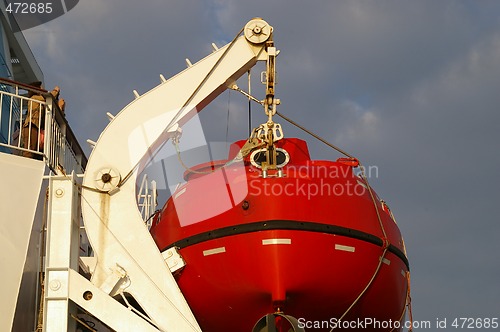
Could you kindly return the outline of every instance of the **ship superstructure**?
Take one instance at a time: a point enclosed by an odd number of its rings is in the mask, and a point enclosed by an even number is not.
[[[44,262],[44,224],[46,216],[48,177],[52,175],[61,175],[73,172],[82,174],[86,164],[86,158],[66,119],[59,109],[48,91],[30,85],[31,82],[44,82],[43,74],[34,57],[21,31],[15,26],[16,22],[7,18],[4,2],[0,2],[0,191],[0,263],[2,267],[0,290],[2,297],[0,304],[0,330],[5,331],[35,331],[37,324],[42,286]],[[46,114],[44,121],[36,124],[38,131],[37,135],[26,134],[31,127],[23,131],[23,124],[30,122],[27,118],[27,108],[42,108]],[[38,99],[30,98],[30,94],[43,96]],[[88,248],[83,241],[82,246],[88,253]],[[33,143],[34,148],[30,148],[29,142]]]

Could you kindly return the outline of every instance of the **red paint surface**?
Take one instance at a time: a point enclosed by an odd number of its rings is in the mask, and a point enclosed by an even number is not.
[[[177,280],[203,331],[249,331],[262,316],[273,312],[279,307],[284,313],[309,322],[326,321],[340,317],[363,290],[373,275],[383,252],[383,247],[365,241],[344,236],[303,230],[262,230],[213,239],[183,248],[179,251],[188,265],[177,275]],[[364,181],[353,173],[354,162],[311,161],[305,142],[298,139],[286,139],[278,142],[278,146],[288,151],[291,160],[283,169],[285,177],[261,178],[261,171],[248,162],[232,164],[209,174],[186,174],[187,183],[179,188],[163,209],[161,216],[153,224],[151,232],[159,248],[163,250],[177,241],[202,233],[226,227],[276,220],[292,220],[301,223],[311,222],[339,226],[361,231],[383,239],[383,234],[373,202]],[[400,258],[388,252],[385,257],[391,264],[383,264],[373,283],[344,319],[371,318],[380,321],[399,320],[404,309],[407,289],[406,266]],[[389,212],[376,197],[377,206],[389,243],[404,251],[401,235]],[[262,245],[265,239],[289,239],[290,244]],[[245,141],[234,144],[230,152],[231,160]],[[223,247],[225,252],[206,256],[204,251]],[[355,247],[354,252],[335,250],[336,245]],[[330,331],[328,327],[312,331]],[[207,164],[198,169],[210,169]]]

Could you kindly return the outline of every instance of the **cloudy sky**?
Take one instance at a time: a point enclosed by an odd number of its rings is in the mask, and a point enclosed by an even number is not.
[[[194,62],[211,52],[210,42],[225,45],[252,17],[262,17],[275,28],[274,39],[281,53],[278,59],[279,83],[276,94],[282,101],[279,110],[360,159],[364,164],[378,166],[378,177],[372,177],[371,183],[392,208],[406,241],[412,274],[413,311],[415,320],[452,319],[456,317],[487,318],[500,317],[500,195],[498,191],[500,159],[500,10],[499,1],[272,1],[164,1],[83,0],[68,13],[48,23],[25,31],[25,35],[45,75],[46,86],[60,85],[67,104],[67,118],[86,149],[86,138],[96,140],[107,123],[106,112],[115,114],[133,99],[132,89],[144,93],[159,83],[159,74],[169,77],[184,69],[186,56]],[[246,138],[246,100],[234,92],[217,98],[216,108],[203,112],[202,119],[209,140],[220,141]],[[314,158],[336,159],[338,155],[310,138],[310,148]],[[286,136],[307,137],[282,121]],[[256,116],[255,123],[264,121]]]

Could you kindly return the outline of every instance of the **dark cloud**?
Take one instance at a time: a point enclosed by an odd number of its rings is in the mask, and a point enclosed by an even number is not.
[[[496,1],[323,1],[316,2],[258,1],[237,3],[233,1],[132,2],[88,0],[80,3],[69,13],[39,28],[28,30],[26,34],[50,84],[62,85],[63,96],[68,100],[68,117],[82,142],[88,137],[95,139],[106,124],[105,111],[116,113],[132,99],[132,89],[144,92],[159,82],[158,75],[162,72],[167,78],[185,68],[184,58],[189,57],[193,62],[210,53],[210,42],[228,42],[250,18],[260,16],[274,26],[276,44],[282,52],[278,58],[280,111],[357,156],[367,165],[377,166],[379,171],[371,180],[378,193],[388,201],[405,236],[412,270],[414,319],[435,321],[439,317],[493,317],[500,312],[498,279],[500,275],[499,241],[500,225],[497,209],[500,202],[497,170],[499,166],[500,81],[500,3]],[[233,92],[222,96],[201,117],[211,140],[237,139],[246,136],[246,100]],[[338,156],[311,138],[310,149],[316,158],[334,158]],[[296,129],[281,121],[288,136],[300,135]],[[255,115],[254,124],[264,121],[264,117]],[[226,135],[229,107],[231,127]],[[254,115],[261,111],[253,105]],[[254,92],[261,87],[254,84]]]

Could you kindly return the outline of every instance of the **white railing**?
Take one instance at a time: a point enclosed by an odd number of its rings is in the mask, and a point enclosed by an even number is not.
[[[41,117],[35,125],[30,121],[28,126],[23,131],[23,123],[25,119],[21,110],[29,105],[33,108],[37,107],[41,107],[42,102],[35,100],[9,92],[9,87],[3,84],[0,87],[0,143],[4,146],[9,147],[13,154],[41,154],[40,135],[36,137],[31,137],[32,132],[30,129],[33,127],[41,128]],[[37,142],[35,149],[29,149],[31,142]]]
[[[78,143],[72,134],[68,136],[70,130],[66,120],[53,99],[52,95],[45,90],[41,90],[19,83],[4,79],[0,79],[0,152],[13,154],[36,159],[44,160],[49,168],[56,173],[60,172],[69,173],[73,171],[83,174],[86,160]],[[40,116],[36,122],[25,118],[33,115],[27,109],[38,109],[42,111],[44,116]],[[43,96],[44,100],[27,97],[29,91]],[[72,147],[78,147],[78,154]]]
[[[149,229],[151,227],[152,217],[156,210],[157,204],[157,190],[155,181],[148,182],[147,174],[144,174],[137,196],[139,210],[143,219],[146,223]]]

